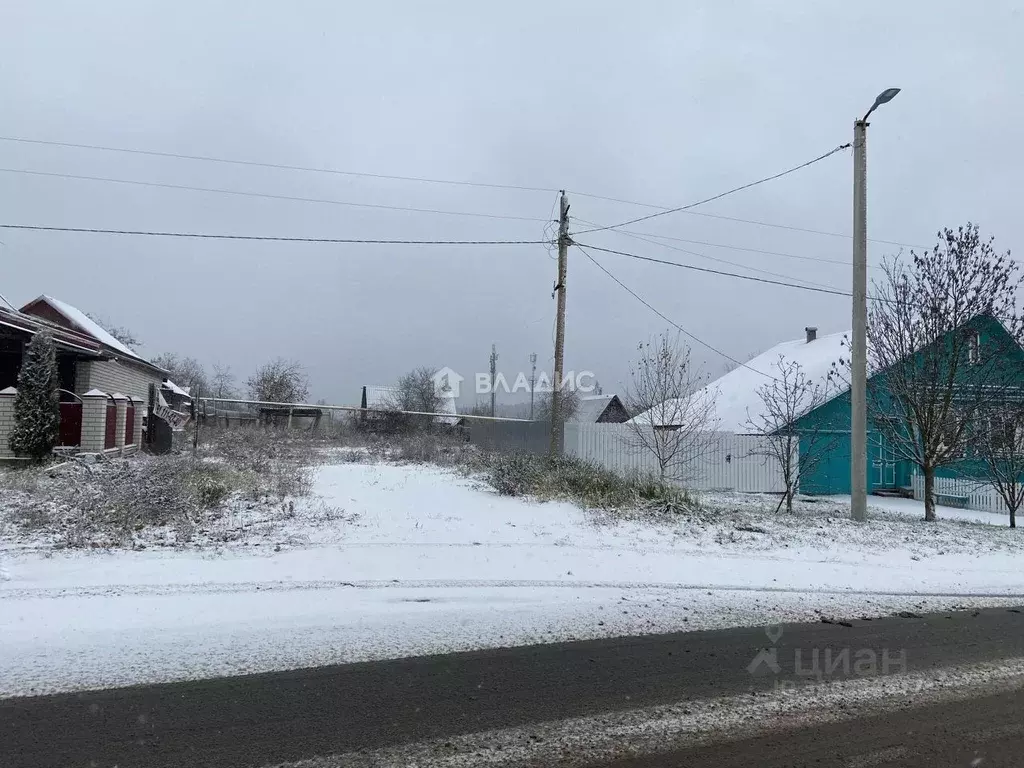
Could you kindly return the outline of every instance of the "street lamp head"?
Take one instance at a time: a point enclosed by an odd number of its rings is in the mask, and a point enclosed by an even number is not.
[[[902,90],[898,88],[888,88],[879,94],[876,98],[872,106],[865,115],[863,119],[866,121],[868,117],[877,107],[890,101]]]

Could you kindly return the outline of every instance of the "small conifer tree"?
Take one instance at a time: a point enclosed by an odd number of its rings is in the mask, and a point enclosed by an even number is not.
[[[47,331],[41,331],[34,336],[26,349],[19,374],[14,409],[14,427],[9,438],[10,447],[17,455],[31,457],[39,462],[50,455],[58,439],[60,415],[59,406],[59,384],[55,348],[52,337]]]

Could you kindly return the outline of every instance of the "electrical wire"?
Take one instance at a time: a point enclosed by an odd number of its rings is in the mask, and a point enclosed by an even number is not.
[[[616,233],[657,246],[681,252],[701,258],[754,272],[823,288],[831,289],[832,286],[785,274],[770,271],[740,263],[718,258],[657,241],[649,239],[639,233],[629,232],[622,230],[610,230]],[[585,223],[592,223],[580,218]]]
[[[580,232],[575,234],[583,234],[626,226],[673,213],[687,210],[714,201],[743,190],[778,179],[814,164],[850,147],[851,143],[846,143],[803,163],[780,172],[733,188],[723,192],[686,205],[659,211],[654,213],[628,220],[619,224],[610,225]]]
[[[558,192],[556,188],[535,187],[529,186],[422,177],[351,171],[338,169],[233,159],[204,155],[197,155],[79,143],[54,141],[7,136],[0,136],[0,141],[101,151],[219,163],[224,164],[259,167],[282,170],[310,172],[357,177],[449,185],[537,192]]]
[[[622,282],[590,254],[585,247],[577,243],[573,243],[583,254],[617,284],[650,310],[693,341],[739,366],[746,368],[762,376],[775,380],[773,377],[738,360],[699,338],[665,315]]]
[[[596,246],[589,244],[581,244],[574,241],[573,244],[579,246],[584,245],[595,250],[660,264],[712,274],[772,285],[839,296],[852,297],[851,293],[831,288],[800,285],[757,277],[750,275],[745,275],[688,264],[635,254],[628,252]]]
[[[470,181],[352,171],[337,169],[225,158],[206,155],[196,155],[81,143],[52,141],[0,135],[0,141],[101,151],[237,165],[380,179],[449,185],[538,192],[558,192],[557,188]],[[702,212],[659,205],[574,190],[570,190],[570,194],[587,198],[653,209],[666,213],[675,212],[747,224],[820,235],[850,239],[851,235]],[[871,242],[913,248],[923,248],[928,247],[883,239],[867,238]],[[655,237],[667,237],[651,234]]]
[[[848,239],[852,239],[852,235],[848,234],[774,223],[691,210],[682,210],[677,212],[690,215],[733,222],[812,234]],[[569,193],[578,196],[656,209],[667,212],[671,209],[669,207],[585,193],[572,189]],[[868,238],[868,242],[898,246],[902,247],[923,249],[929,246],[911,244],[897,241],[873,238]],[[650,235],[658,237],[669,237],[662,235]]]
[[[0,223],[0,229],[26,230],[60,232],[147,236],[156,237],[188,238],[226,240],[265,241],[355,244],[422,245],[546,245],[548,241],[538,240],[421,240],[334,238],[242,235],[186,232],[130,230],[44,226]]]
[[[0,168],[0,172],[25,174],[38,176],[113,183],[180,190],[224,194],[239,196],[337,205],[353,207],[458,216],[538,222],[547,222],[544,218],[469,212],[440,210],[334,200],[330,199],[312,198],[217,188],[203,187],[105,177],[70,174],[23,169]]]
[[[696,240],[649,232],[638,232],[631,230],[616,229],[611,231],[651,238],[718,248],[806,261],[836,265],[851,268],[850,260],[835,259],[813,256],[809,256],[749,247],[740,246],[701,240]]]

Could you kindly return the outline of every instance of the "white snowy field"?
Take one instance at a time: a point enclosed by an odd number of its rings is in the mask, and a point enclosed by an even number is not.
[[[848,522],[848,502],[833,499],[799,503],[796,514],[772,516],[770,499],[724,495],[709,496],[702,514],[672,521],[620,520],[561,502],[542,503],[499,496],[480,483],[447,470],[420,465],[345,463],[319,468],[313,498],[296,502],[293,509],[241,508],[203,540],[230,539],[230,543],[185,549],[160,545],[169,532],[152,531],[144,551],[54,550],[33,540],[15,540],[0,548],[0,697],[242,673],[484,647],[616,635],[862,616],[1024,602],[1024,540],[995,516],[983,523],[950,520],[927,525],[919,521],[920,507],[888,500],[867,525]]]

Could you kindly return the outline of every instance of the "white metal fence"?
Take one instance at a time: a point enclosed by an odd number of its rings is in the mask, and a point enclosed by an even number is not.
[[[707,441],[701,440],[700,452],[690,451],[672,471],[681,484],[696,490],[730,490],[744,492],[780,492],[785,488],[779,463],[758,453],[764,446],[764,438],[714,432]],[[565,425],[564,452],[616,471],[635,471],[658,474],[659,467],[654,454],[638,444],[632,427],[622,424],[580,424],[570,423]]]
[[[1001,497],[993,486],[989,483],[958,478],[950,478],[938,477],[935,481],[935,492],[939,497],[936,503],[943,504],[942,495],[966,498],[966,508],[975,510],[1008,514],[1008,509]],[[924,500],[924,476],[920,474],[913,474],[911,480],[915,499],[920,501]]]

